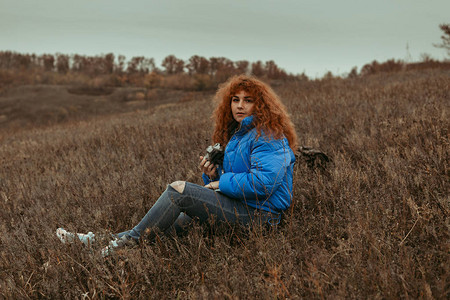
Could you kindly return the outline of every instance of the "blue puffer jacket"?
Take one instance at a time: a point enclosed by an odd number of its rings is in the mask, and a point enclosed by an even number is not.
[[[293,167],[295,160],[294,152],[290,149],[287,138],[276,139],[262,132],[260,137],[256,138],[257,132],[252,124],[253,116],[249,116],[242,121],[240,129],[235,133],[226,146],[223,167],[219,171],[220,175],[212,180],[219,180],[219,188],[222,193],[232,198],[239,199],[247,203],[248,206],[271,212],[278,213],[288,208],[291,204],[293,183]],[[212,181],[203,173],[203,179],[206,185]]]

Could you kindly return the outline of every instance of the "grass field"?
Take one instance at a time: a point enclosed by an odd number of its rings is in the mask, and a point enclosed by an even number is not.
[[[174,238],[162,237],[152,244],[144,243],[104,260],[99,253],[106,240],[90,248],[79,245],[62,245],[55,235],[56,227],[82,232],[113,233],[128,229],[138,222],[169,183],[179,179],[201,184],[197,158],[211,142],[212,125],[209,117],[213,107],[210,94],[173,91],[114,91],[111,95],[75,97],[60,86],[19,87],[4,92],[0,99],[0,298],[182,298],[241,298],[245,299],[302,298],[352,298],[359,299],[424,298],[448,299],[450,291],[449,271],[450,147],[449,143],[450,71],[426,70],[381,74],[351,79],[332,78],[323,80],[278,83],[275,88],[290,111],[302,144],[320,148],[334,159],[325,172],[311,170],[301,161],[296,166],[293,206],[283,226],[273,231],[251,230],[194,224],[186,236]]]

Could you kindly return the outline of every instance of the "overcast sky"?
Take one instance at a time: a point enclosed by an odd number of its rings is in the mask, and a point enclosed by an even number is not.
[[[0,0],[0,51],[10,50],[25,53],[54,53],[94,55],[110,53],[125,55],[128,59],[134,56],[153,57],[159,66],[164,57],[171,54],[186,60],[193,55],[209,57],[226,57],[234,61],[246,59],[251,62],[273,60],[286,71],[294,73],[305,73],[312,77],[320,77],[328,70],[336,74],[345,74],[354,66],[361,66],[374,60],[383,61],[391,58],[400,59],[420,60],[421,54],[426,53],[437,59],[444,59],[446,52],[434,47],[432,43],[439,43],[441,34],[438,24],[450,22],[450,0],[220,0],[21,0]]]

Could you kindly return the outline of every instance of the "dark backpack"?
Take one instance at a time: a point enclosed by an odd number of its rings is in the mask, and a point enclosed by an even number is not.
[[[330,157],[320,150],[312,148],[312,147],[305,146],[301,146],[302,147],[299,147],[296,156],[297,162],[302,161],[306,163],[309,168],[315,170],[313,169],[325,170],[328,164],[329,163],[333,161]]]

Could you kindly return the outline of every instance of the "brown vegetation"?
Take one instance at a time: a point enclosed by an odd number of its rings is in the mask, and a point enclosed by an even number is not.
[[[100,257],[99,250],[105,243],[88,248],[77,245],[62,245],[55,235],[55,229],[60,226],[77,231],[107,233],[128,229],[139,221],[169,182],[181,179],[200,183],[197,158],[210,143],[211,127],[209,116],[213,108],[209,95],[184,94],[181,101],[120,113],[121,106],[105,115],[86,112],[82,106],[64,122],[18,130],[13,133],[5,126],[0,132],[0,296],[7,298],[239,298],[247,299],[272,298],[427,298],[448,299],[449,243],[449,105],[449,70],[433,70],[388,72],[346,79],[330,77],[322,80],[278,82],[275,88],[291,113],[302,144],[322,149],[334,159],[327,173],[312,171],[300,162],[296,169],[292,210],[281,227],[269,232],[222,227],[194,225],[188,235],[172,239],[162,237],[153,244],[144,244],[106,259]],[[38,98],[42,111],[54,109],[58,99]],[[100,105],[116,107],[107,97]],[[142,91],[144,96],[157,97],[151,90]]]
[[[8,134],[33,128],[47,126],[74,121],[87,121],[93,118],[141,110],[149,110],[163,104],[190,101],[197,98],[213,94],[209,92],[200,92],[194,91],[188,92],[158,88],[152,89],[136,87],[90,87],[74,85],[26,85],[10,87],[0,95],[0,137],[4,134]]]
[[[209,90],[214,90],[218,84],[233,75],[251,73],[259,77],[274,80],[285,80],[296,76],[289,75],[271,60],[264,63],[260,61],[253,63],[243,60],[234,62],[224,57],[215,57],[207,58],[195,55],[186,62],[172,55],[168,55],[161,63],[162,69],[157,67],[153,58],[147,58],[142,56],[132,57],[128,62],[123,54],[116,57],[112,53],[96,56],[69,55],[57,53],[56,55],[48,54],[37,55],[33,54],[25,54],[8,51],[0,51],[0,90],[6,86],[21,84],[75,84],[84,86],[88,88],[135,86],[151,88],[165,88],[200,91]]]

